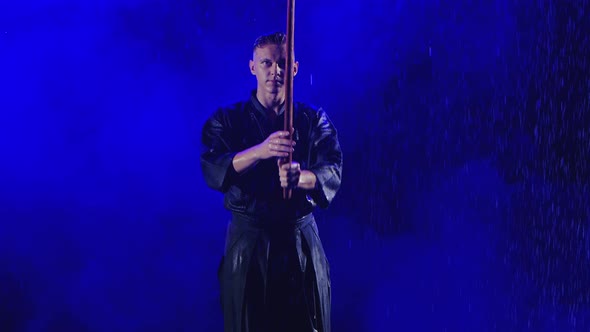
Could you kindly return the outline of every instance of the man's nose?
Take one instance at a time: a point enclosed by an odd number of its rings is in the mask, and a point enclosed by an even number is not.
[[[272,73],[278,76],[282,75],[283,71],[283,68],[280,67],[278,63],[274,63],[272,66]]]

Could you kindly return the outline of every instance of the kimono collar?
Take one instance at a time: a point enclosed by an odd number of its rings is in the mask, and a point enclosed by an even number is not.
[[[257,90],[253,90],[251,94],[251,101],[254,106],[264,117],[268,117],[268,113],[272,111],[263,106],[257,98],[256,95]],[[280,109],[278,114],[276,115],[278,116],[282,115],[285,109],[285,105],[283,104]]]

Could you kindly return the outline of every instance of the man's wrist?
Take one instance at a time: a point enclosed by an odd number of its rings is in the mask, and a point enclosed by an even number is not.
[[[250,148],[250,150],[251,156],[254,162],[256,162],[260,161],[259,145],[256,145]]]
[[[257,146],[252,147],[237,153],[232,161],[235,170],[240,174],[249,169],[255,165],[260,161],[260,157],[259,152]]]
[[[308,190],[313,190],[316,186],[317,179],[316,174],[308,170],[302,170],[300,176],[298,186],[298,188]]]

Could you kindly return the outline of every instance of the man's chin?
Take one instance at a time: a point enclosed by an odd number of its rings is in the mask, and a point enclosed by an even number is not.
[[[265,89],[267,93],[272,94],[280,94],[283,90],[283,88],[281,87],[274,86],[272,87],[268,87]]]

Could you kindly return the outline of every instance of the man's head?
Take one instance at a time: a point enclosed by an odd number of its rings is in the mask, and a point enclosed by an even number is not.
[[[270,94],[284,94],[284,87],[286,60],[286,36],[282,33],[278,32],[272,34],[260,36],[255,41],[253,49],[253,59],[248,63],[252,74],[256,76],[257,80],[257,87],[258,91]],[[298,70],[298,62],[295,61],[293,68],[294,75],[296,75]]]

